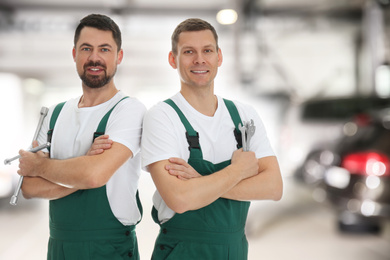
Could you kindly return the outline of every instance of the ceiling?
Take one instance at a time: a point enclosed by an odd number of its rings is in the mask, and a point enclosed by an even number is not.
[[[0,0],[0,72],[14,73],[22,78],[33,78],[42,81],[47,88],[71,86],[80,87],[71,55],[73,32],[79,20],[88,13],[104,13],[110,15],[121,27],[124,41],[125,59],[118,72],[119,82],[128,87],[130,91],[139,91],[146,88],[154,89],[177,84],[176,74],[167,63],[167,56],[170,46],[169,38],[175,26],[184,19],[190,17],[199,17],[208,20],[216,26],[223,44],[225,69],[221,72],[226,76],[223,84],[233,84],[251,83],[259,73],[264,78],[270,78],[264,85],[270,86],[279,85],[301,88],[326,87],[327,81],[353,82],[354,78],[346,80],[338,74],[353,70],[350,64],[340,68],[331,63],[336,69],[322,68],[325,72],[312,79],[307,75],[305,66],[312,67],[311,62],[328,57],[330,62],[338,52],[331,53],[308,50],[318,45],[325,49],[329,44],[342,49],[349,44],[353,47],[356,34],[361,28],[363,14],[367,4],[375,1],[359,0],[257,0],[199,0],[195,1],[177,0],[38,0]],[[222,8],[233,8],[237,10],[240,18],[238,24],[231,26],[218,25],[215,19],[216,13]],[[306,63],[291,63],[297,57]],[[349,63],[353,58],[353,50],[347,57]],[[260,60],[264,63],[259,65],[259,54],[264,54]],[[377,0],[385,5],[388,0]],[[304,68],[301,72],[297,72],[296,67]],[[241,53],[252,48],[254,52]],[[314,53],[309,58],[306,53]],[[297,46],[306,48],[297,50]],[[285,56],[292,59],[283,60]]]
[[[77,0],[2,0],[0,3],[0,8],[8,12],[12,12],[20,10],[33,10],[57,12],[64,12],[73,11],[77,12],[94,10],[125,14],[137,12],[148,13],[194,13],[198,12],[207,13],[214,13],[222,8],[233,8],[245,12],[280,13],[290,14],[313,13],[340,13],[344,15],[348,15],[354,12],[360,12],[367,1],[365,0],[263,0],[199,0],[195,1],[181,0],[166,0],[162,1],[158,0],[85,0],[81,1]],[[377,1],[386,3],[389,0],[379,0]]]

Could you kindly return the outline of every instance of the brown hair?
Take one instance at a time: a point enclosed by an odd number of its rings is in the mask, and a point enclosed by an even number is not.
[[[76,47],[76,44],[79,39],[81,31],[84,27],[92,27],[100,30],[107,31],[111,31],[115,42],[116,42],[119,52],[121,49],[122,40],[121,37],[121,32],[118,26],[112,19],[107,16],[99,14],[90,14],[82,19],[76,29],[74,37],[74,44]]]
[[[217,51],[218,49],[218,36],[216,31],[214,27],[209,23],[201,19],[197,18],[189,18],[191,19],[187,19],[179,24],[174,31],[171,37],[172,51],[175,54],[177,54],[177,46],[179,39],[179,37],[182,32],[195,31],[209,30],[213,33],[216,43]]]

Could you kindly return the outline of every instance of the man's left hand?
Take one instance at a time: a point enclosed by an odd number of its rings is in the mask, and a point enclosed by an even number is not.
[[[182,180],[188,180],[192,178],[202,177],[201,176],[195,169],[184,160],[180,158],[170,158],[169,161],[171,164],[166,165],[165,168],[169,173],[170,174]]]

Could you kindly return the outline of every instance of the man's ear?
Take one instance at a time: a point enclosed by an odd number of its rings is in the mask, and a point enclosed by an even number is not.
[[[123,57],[123,49],[121,49],[118,53],[118,58],[117,62],[118,66],[122,61]]]
[[[222,64],[223,58],[222,52],[220,48],[218,48],[218,66],[219,68]]]
[[[170,51],[169,54],[168,61],[169,59],[169,64],[170,64],[172,68],[177,69],[176,60],[176,58],[172,51]]]
[[[75,61],[76,56],[76,52],[75,47],[73,47],[72,52],[73,60]]]

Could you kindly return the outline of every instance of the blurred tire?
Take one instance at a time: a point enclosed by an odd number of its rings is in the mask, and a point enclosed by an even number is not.
[[[349,212],[344,212],[339,215],[338,224],[338,230],[344,233],[356,233],[367,234],[365,233],[373,234],[377,234],[381,232],[381,225],[378,219],[371,218]]]

